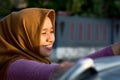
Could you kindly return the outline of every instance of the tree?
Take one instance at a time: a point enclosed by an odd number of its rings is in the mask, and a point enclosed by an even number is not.
[[[28,4],[27,7],[34,7],[47,8],[51,8],[55,10],[56,12],[58,11],[62,11],[72,13],[74,15],[84,16],[89,17],[97,17],[104,18],[102,17],[106,18],[104,17],[108,18],[112,18],[115,17],[120,18],[120,8],[119,10],[120,4],[120,0],[20,0],[27,3]],[[20,8],[16,8],[15,6],[16,5],[11,2],[12,1],[18,1],[16,0],[0,0],[0,14],[1,16],[5,16],[6,15],[12,11],[16,10],[20,10]]]
[[[11,0],[0,0],[0,16],[4,16],[10,13],[11,11],[12,5]]]

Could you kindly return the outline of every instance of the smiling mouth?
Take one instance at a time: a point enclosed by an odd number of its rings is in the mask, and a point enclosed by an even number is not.
[[[46,50],[51,51],[52,50],[52,46],[43,46]]]

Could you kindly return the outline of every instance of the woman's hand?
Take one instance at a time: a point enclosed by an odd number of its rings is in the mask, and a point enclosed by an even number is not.
[[[120,55],[120,42],[113,44],[112,47],[114,55]]]
[[[58,67],[53,74],[50,79],[51,80],[55,80],[59,78],[60,78],[61,74],[62,75],[73,66],[76,64],[73,62],[67,61],[63,61],[65,62],[60,63]]]

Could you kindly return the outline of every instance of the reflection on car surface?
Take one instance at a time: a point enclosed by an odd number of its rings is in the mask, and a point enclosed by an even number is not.
[[[79,62],[69,70],[57,80],[120,80],[120,56],[112,56],[110,57],[105,57],[92,60],[93,59],[88,58],[81,60],[77,61]]]

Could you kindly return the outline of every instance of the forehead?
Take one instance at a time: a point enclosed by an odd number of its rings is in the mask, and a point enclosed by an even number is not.
[[[44,29],[47,28],[45,29],[49,28],[53,28],[52,22],[49,17],[46,17],[46,18],[43,25],[42,29]]]

